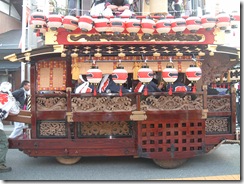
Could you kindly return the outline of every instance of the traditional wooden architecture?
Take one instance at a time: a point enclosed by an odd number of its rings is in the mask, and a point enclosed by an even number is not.
[[[192,19],[183,18],[175,20],[174,17],[147,16],[112,18],[114,17],[56,17],[52,15],[50,20],[43,15],[37,16],[36,13],[32,20],[34,31],[38,34],[42,34],[45,41],[45,46],[22,53],[17,53],[5,57],[14,62],[25,62],[31,64],[31,115],[22,114],[22,120],[29,124],[30,134],[26,136],[26,132],[14,139],[9,140],[10,148],[16,148],[33,157],[46,156],[56,157],[59,162],[67,164],[75,163],[85,156],[128,156],[150,158],[158,165],[164,168],[173,168],[182,164],[189,158],[206,154],[224,142],[236,140],[235,91],[230,82],[228,86],[230,93],[223,95],[207,95],[207,86],[211,83],[216,83],[215,78],[221,76],[240,61],[240,51],[236,48],[226,47],[220,44],[225,34],[216,24],[208,31],[196,20],[197,27],[190,26],[190,31],[186,26],[186,19],[190,25]],[[175,73],[185,73],[190,65],[195,65],[194,69],[188,70],[190,82],[196,87],[196,92],[159,92],[137,93],[133,92],[138,77],[137,73],[146,60],[149,69],[160,75],[170,61],[174,64]],[[123,78],[117,80],[119,84],[132,89],[132,92],[120,94],[116,93],[86,93],[74,94],[75,84],[81,74],[86,75],[94,60],[103,74],[112,74],[120,62],[128,73],[128,78],[124,78],[123,72],[115,71]],[[142,78],[144,82],[149,82],[145,76],[150,74],[150,70],[145,70]],[[162,18],[167,18],[171,24],[166,21],[161,21]],[[122,84],[124,79],[127,84]],[[65,21],[65,25],[60,21]],[[45,31],[41,31],[44,27]]]

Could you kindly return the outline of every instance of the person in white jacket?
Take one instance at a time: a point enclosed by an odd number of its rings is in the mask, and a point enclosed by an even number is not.
[[[11,90],[12,86],[11,83],[7,82],[2,82],[0,86],[0,173],[4,172],[8,172],[12,170],[12,168],[5,165],[6,161],[6,156],[8,149],[8,140],[4,131],[4,127],[2,121],[4,119],[8,117],[8,115],[17,115],[20,111],[19,105],[17,103],[15,99],[12,95]]]

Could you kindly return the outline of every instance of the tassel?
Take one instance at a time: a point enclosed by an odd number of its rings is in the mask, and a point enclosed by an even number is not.
[[[169,95],[172,95],[172,88],[170,83],[169,93],[168,91]]]
[[[148,90],[147,85],[145,85],[144,94],[146,97],[148,94]]]
[[[96,86],[97,85],[94,85],[94,89],[93,94],[95,97],[97,95]]]
[[[122,85],[120,85],[119,96],[122,96]]]
[[[196,87],[197,86],[193,85],[193,93],[197,92],[196,91]]]

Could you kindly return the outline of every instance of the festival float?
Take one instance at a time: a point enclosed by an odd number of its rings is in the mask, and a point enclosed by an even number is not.
[[[225,73],[240,62],[240,49],[224,46],[223,41],[225,34],[224,29],[229,25],[237,25],[238,17],[233,15],[231,20],[225,13],[214,17],[207,14],[200,17],[185,17],[175,18],[171,16],[151,14],[146,16],[138,15],[131,17],[92,17],[88,15],[77,16],[65,15],[52,15],[46,16],[41,12],[33,12],[30,22],[34,34],[41,35],[44,41],[45,46],[4,57],[10,61],[31,64],[31,112],[27,113],[23,111],[18,116],[8,117],[29,124],[29,133],[27,137],[22,135],[13,139],[9,139],[9,149],[18,149],[32,157],[50,156],[55,158],[62,164],[73,164],[79,161],[82,157],[99,156],[128,156],[152,159],[159,166],[165,168],[174,168],[180,166],[188,159],[209,153],[223,143],[238,143],[238,138],[236,130],[236,118],[235,91],[230,79],[230,71],[226,77],[226,81],[229,93],[224,95],[211,95],[207,93],[208,85],[220,82],[216,78],[223,78]],[[132,92],[138,81],[148,84],[152,79],[152,72],[156,72],[167,83],[173,83],[181,72],[185,77],[185,82],[193,83],[194,91],[166,92]],[[102,74],[112,74],[115,84],[133,90],[128,93],[75,93],[75,85],[80,75],[86,75],[89,81],[98,87]],[[96,67],[91,67],[92,62],[96,62]],[[41,31],[44,27],[45,31]]]

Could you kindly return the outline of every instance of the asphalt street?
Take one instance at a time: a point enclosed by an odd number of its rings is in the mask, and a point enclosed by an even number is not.
[[[240,160],[240,145],[236,144],[224,144],[210,154],[198,157],[192,158],[189,160],[182,166],[176,169],[163,169],[154,164],[152,160],[140,158],[122,157],[84,157],[77,164],[71,165],[63,165],[59,163],[53,157],[43,157],[33,158],[16,149],[10,149],[7,155],[7,165],[12,167],[13,171],[6,173],[0,173],[0,179],[7,181],[24,181],[28,180],[45,181],[81,181],[139,181],[178,178],[184,178],[206,176],[240,174],[241,163]]]

